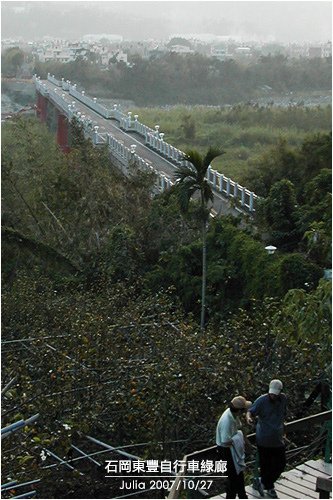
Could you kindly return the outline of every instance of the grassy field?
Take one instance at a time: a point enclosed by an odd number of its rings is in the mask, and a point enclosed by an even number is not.
[[[139,115],[139,121],[153,128],[156,124],[160,125],[160,131],[165,133],[164,139],[168,142],[185,152],[190,149],[196,149],[204,154],[210,145],[224,148],[225,154],[214,161],[213,166],[222,173],[241,183],[244,175],[251,168],[251,164],[281,138],[285,139],[291,146],[300,144],[308,134],[331,131],[331,106],[310,108],[298,106],[286,108],[265,107],[254,107],[246,105],[239,105],[228,108],[198,106],[190,107],[180,106],[164,108],[132,108],[132,112]]]

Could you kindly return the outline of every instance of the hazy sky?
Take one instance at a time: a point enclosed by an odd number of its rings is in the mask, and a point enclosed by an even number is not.
[[[288,42],[297,41],[326,41],[331,39],[332,27],[332,5],[331,1],[189,1],[121,1],[29,1],[25,2],[1,1],[1,38],[21,36],[26,39],[35,39],[47,35],[62,38],[77,38],[83,35],[103,33],[122,35],[125,39],[136,40],[152,38],[164,39],[175,33],[208,33],[227,36],[240,36],[245,39],[252,39]]]

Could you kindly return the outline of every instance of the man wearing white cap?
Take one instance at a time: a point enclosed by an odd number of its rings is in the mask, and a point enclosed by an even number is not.
[[[246,499],[248,498],[245,490],[244,477],[243,471],[245,467],[244,456],[244,437],[240,431],[241,423],[239,417],[253,404],[242,396],[236,396],[231,401],[228,408],[223,413],[218,422],[216,430],[216,441],[219,458],[227,462],[227,475],[228,477],[226,489],[226,498],[236,498],[237,494],[239,498]],[[241,455],[241,461],[238,460]],[[239,444],[239,437],[241,441]]]
[[[256,439],[259,455],[261,475],[257,488],[261,496],[264,496],[264,488],[268,497],[274,498],[278,498],[274,487],[274,483],[279,477],[284,470],[286,463],[285,446],[283,437],[284,435],[284,423],[286,414],[287,400],[285,394],[282,393],[283,384],[280,380],[275,379],[270,382],[268,394],[264,394],[257,399],[248,410],[247,417],[247,423],[253,423],[253,417],[257,417],[256,434]]]

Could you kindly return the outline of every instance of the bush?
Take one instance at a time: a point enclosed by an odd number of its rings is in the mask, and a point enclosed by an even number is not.
[[[293,254],[289,255],[281,256],[278,272],[279,285],[281,296],[291,289],[314,289],[318,283],[323,274],[323,272],[321,268],[305,259],[301,254]]]
[[[228,312],[235,311],[239,306],[247,307],[253,299],[261,300],[267,297],[283,297],[290,288],[302,288],[311,289],[316,286],[322,274],[321,268],[310,262],[301,254],[292,254],[284,255],[280,253],[269,255],[264,248],[264,243],[253,238],[251,234],[241,230],[229,221],[217,220],[212,223],[207,236],[207,307],[210,317],[225,317]],[[184,245],[171,253],[164,252],[155,268],[146,275],[148,287],[154,290],[158,290],[162,287],[174,286],[181,301],[186,310],[198,313],[200,301],[201,269],[201,244],[197,241],[190,244]]]

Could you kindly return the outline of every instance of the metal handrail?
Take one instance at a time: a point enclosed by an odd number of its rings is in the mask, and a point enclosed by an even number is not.
[[[295,431],[306,427],[309,423],[313,424],[317,423],[321,423],[332,419],[332,410],[327,411],[323,412],[286,423],[285,426],[286,430],[291,431]],[[216,445],[210,447],[190,453],[191,454],[186,455],[191,458],[203,454],[208,454],[215,453],[217,449]],[[250,441],[255,438],[255,433],[252,433],[246,436]]]
[[[27,426],[31,425],[38,419],[39,415],[40,414],[35,414],[35,415],[25,420],[22,419],[11,424],[6,427],[1,429],[1,439],[2,439],[19,430]]]
[[[311,425],[325,422],[332,419],[332,409],[327,411],[285,423],[286,431],[292,432],[307,427],[310,423]],[[182,460],[186,462],[191,459],[202,460],[215,458],[217,451],[217,446],[215,445],[210,447],[190,453],[184,456]],[[186,472],[182,472],[177,475],[174,483],[167,498],[170,499],[174,499],[178,498],[181,491],[180,484]],[[254,440],[255,436],[255,433],[250,433],[252,434],[247,435],[247,439]]]

